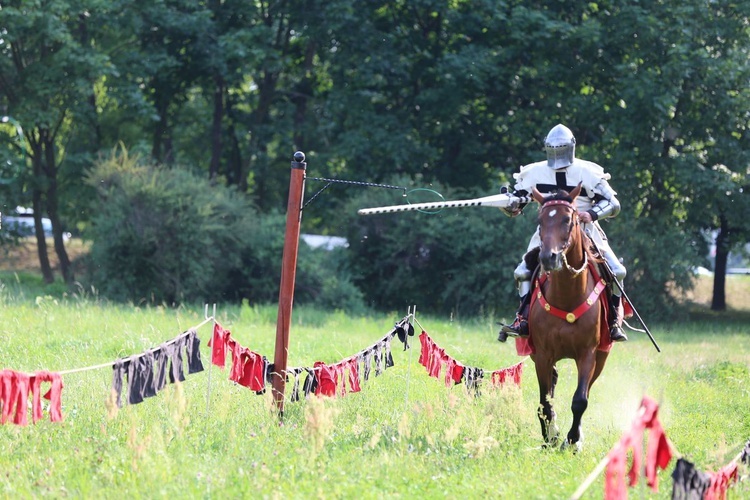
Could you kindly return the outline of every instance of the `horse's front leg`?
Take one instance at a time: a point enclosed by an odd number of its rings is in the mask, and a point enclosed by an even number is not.
[[[582,433],[581,428],[582,417],[588,405],[588,398],[590,385],[595,368],[596,362],[596,357],[594,352],[591,353],[577,360],[578,382],[577,387],[572,400],[571,407],[573,415],[573,419],[571,428],[567,435],[567,439],[563,446],[568,445],[576,445],[577,450],[581,448]]]
[[[557,446],[559,430],[556,425],[556,415],[552,404],[552,400],[558,376],[557,371],[553,363],[545,360],[536,359],[535,361],[540,395],[540,403],[538,411],[538,416],[541,427],[542,435],[546,445],[553,446]]]

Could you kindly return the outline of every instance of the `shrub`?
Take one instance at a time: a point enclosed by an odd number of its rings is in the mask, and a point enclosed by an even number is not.
[[[371,190],[352,200],[342,212],[347,214],[346,230],[351,249],[350,258],[354,281],[364,293],[367,301],[379,309],[404,310],[415,303],[420,309],[443,314],[471,314],[499,312],[506,318],[514,312],[518,301],[513,272],[525,250],[535,222],[532,213],[511,220],[495,208],[486,207],[446,209],[436,214],[409,212],[364,216],[355,215],[359,208],[398,204],[404,202],[391,193]],[[487,193],[465,192],[434,186],[448,200],[473,198]]]
[[[91,279],[103,295],[112,299],[159,303],[240,301],[247,298],[252,304],[277,301],[286,216],[278,213],[261,214],[236,190],[220,185],[214,185],[184,169],[155,166],[129,155],[123,147],[109,157],[99,162],[87,176],[87,182],[97,190],[98,196],[91,225],[85,236],[92,241],[89,265]],[[345,295],[349,300],[339,302],[346,307],[357,308],[357,293],[345,275],[335,275],[340,266],[325,263],[335,255],[315,255],[314,259],[306,257],[309,249],[301,247],[297,278],[299,301],[328,304]]]
[[[220,186],[214,186],[184,170],[150,165],[131,155],[123,148],[97,164],[87,176],[87,182],[98,191],[98,203],[93,212],[92,224],[85,235],[92,241],[91,254],[92,279],[103,294],[111,298],[171,304],[191,300],[215,300],[227,292],[224,285],[239,266],[241,251],[249,246],[246,236],[251,230],[258,215],[236,191]]]

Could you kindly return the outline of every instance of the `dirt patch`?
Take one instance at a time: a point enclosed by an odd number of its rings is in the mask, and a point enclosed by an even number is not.
[[[725,287],[726,304],[729,309],[740,311],[743,310],[750,310],[750,276],[746,275],[727,275]],[[703,307],[710,308],[713,294],[713,276],[698,276],[696,280],[694,289],[684,294],[684,296],[680,297],[681,301],[693,303]]]
[[[0,246],[0,270],[5,271],[41,271],[37,249],[36,240],[32,237],[28,238],[24,238],[18,245],[6,245]],[[65,246],[69,259],[73,262],[88,253],[90,245],[77,238],[72,238],[65,242]],[[51,238],[46,240],[47,244],[47,253],[51,264],[54,270],[59,269],[59,260],[54,249],[53,243]]]

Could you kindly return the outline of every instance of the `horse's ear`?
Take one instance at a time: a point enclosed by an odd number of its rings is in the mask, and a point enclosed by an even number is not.
[[[570,197],[574,200],[578,197],[581,191],[582,187],[582,182],[578,182],[580,183],[570,192]]]
[[[543,204],[545,199],[543,195],[539,192],[535,186],[533,186],[532,189],[532,196],[540,205]]]

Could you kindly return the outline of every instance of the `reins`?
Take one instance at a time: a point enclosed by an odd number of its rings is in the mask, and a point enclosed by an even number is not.
[[[553,306],[547,301],[542,290],[541,283],[543,284],[545,276],[537,280],[536,287],[537,289],[536,298],[542,306],[545,311],[570,323],[574,323],[579,318],[597,302],[601,293],[607,285],[603,279],[599,279],[594,288],[585,300],[572,311],[566,311]],[[572,224],[561,254],[564,266],[571,273],[574,278],[578,276],[589,268],[588,254],[585,248],[582,248],[583,258],[583,263],[580,268],[576,269],[570,265],[567,259],[567,254],[571,246],[571,239],[576,228],[580,229],[580,222],[577,217],[577,210],[573,203],[566,200],[553,199],[545,202],[540,208],[540,211],[549,206],[553,206],[557,205],[571,208],[573,217]],[[583,235],[579,234],[579,244],[583,245],[581,239]]]
[[[588,265],[588,257],[587,252],[583,249],[583,255],[584,261],[581,267],[577,269],[571,266],[568,262],[567,257],[567,253],[570,247],[570,240],[574,230],[579,224],[577,217],[574,219],[573,226],[568,234],[568,238],[563,246],[562,259],[566,269],[575,277],[579,276],[582,272],[586,270]],[[561,205],[572,209],[574,217],[577,213],[577,209],[572,203],[566,200],[553,199],[545,202],[540,208],[540,211],[546,207],[549,206]]]

